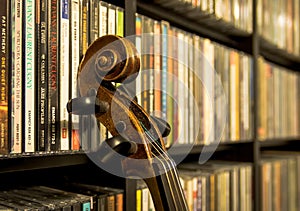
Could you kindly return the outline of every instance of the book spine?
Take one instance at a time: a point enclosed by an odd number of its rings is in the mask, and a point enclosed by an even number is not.
[[[259,105],[257,109],[257,114],[255,117],[257,120],[257,131],[255,131],[259,139],[263,139],[265,135],[265,130],[263,127],[263,123],[262,116],[263,118],[262,112],[263,114],[263,108],[264,108],[262,103],[263,101],[263,89],[264,85],[263,80],[264,79],[263,74],[264,62],[262,58],[260,57],[258,60],[258,71],[257,69],[258,81],[257,90],[259,90],[259,93],[257,93],[257,104]],[[280,120],[280,115],[279,118]]]
[[[71,32],[70,39],[71,37],[70,43],[71,43],[70,47],[70,51],[71,55],[70,59],[71,69],[70,67],[71,86],[70,90],[71,94],[71,99],[77,98],[78,97],[77,90],[77,77],[79,62],[80,62],[79,57],[80,57],[79,46],[79,0],[71,0],[71,24],[70,34]],[[71,115],[71,148],[73,150],[79,150],[80,148],[79,122],[79,116],[77,115]]]
[[[25,152],[35,152],[35,120],[36,116],[35,103],[36,94],[35,89],[36,59],[36,55],[35,57],[36,52],[35,17],[35,0],[27,0],[25,3],[25,44],[24,42],[25,50],[25,64],[24,68],[25,68],[24,72],[25,76],[24,80],[25,90],[25,110],[24,115],[25,131],[24,142],[25,140],[24,149]]]
[[[10,153],[13,153],[13,150],[14,138],[16,135],[16,128],[14,122],[15,116],[14,118],[15,112],[15,106],[14,108],[15,102],[14,103],[15,96],[14,98],[15,92],[15,64],[16,56],[15,58],[16,52],[16,42],[15,44],[16,39],[15,34],[16,34],[15,23],[15,14],[16,12],[15,1],[13,0],[11,2],[11,15],[9,20],[11,24],[11,47],[10,51],[11,61],[11,85],[10,83],[11,89],[11,93],[10,97],[11,103],[11,126],[10,128],[11,132],[9,138],[10,139],[9,142],[10,146],[8,146]]]
[[[13,40],[12,45],[14,45],[12,55],[12,94],[11,98],[12,102],[12,117],[13,121],[12,125],[11,148],[11,153],[21,153],[22,137],[22,64],[22,46],[23,41],[22,30],[23,8],[23,0],[13,0],[12,3],[13,18],[12,22],[14,25],[14,36],[12,36]]]
[[[59,131],[60,133],[59,126],[59,86],[59,33],[59,4],[58,0],[49,0],[49,5],[48,36],[49,44],[48,42],[49,47],[48,56],[48,75],[49,79],[48,84],[49,84],[48,89],[48,101],[49,99],[48,106],[49,104],[48,111],[48,120],[49,143],[47,143],[47,151],[55,151],[59,149],[59,136],[60,138]]]
[[[80,51],[81,59],[84,54],[85,54],[89,44],[89,15],[88,17],[89,11],[89,4],[88,0],[80,0],[80,38]]]
[[[36,58],[35,65],[36,71],[37,69],[35,76],[36,76],[35,81],[36,79],[36,88],[35,92],[36,96],[36,102],[37,102],[35,106],[36,106],[36,133],[38,138],[39,134],[39,131],[37,130],[41,127],[39,127],[41,115],[40,110],[40,64],[40,48],[41,44],[40,41],[41,37],[40,26],[40,6],[41,8],[40,2],[41,4],[40,0],[34,0],[35,2],[35,38],[36,46],[35,51],[36,49],[35,58]],[[39,150],[39,145],[40,145],[39,141],[41,141],[36,137],[35,150]]]
[[[218,196],[217,187],[218,178],[217,180],[218,174],[213,173],[215,174],[210,175],[210,198],[209,196],[210,200],[210,210],[213,211],[217,211],[217,200]]]
[[[89,41],[91,43],[99,37],[99,0],[90,0],[90,10],[89,17],[90,21],[89,22],[90,26]]]
[[[150,69],[147,71],[154,72],[150,75],[153,75],[153,80],[154,80],[153,84],[151,88],[153,93],[153,101],[154,99],[153,107],[151,106],[153,114],[157,117],[161,118],[162,116],[161,112],[162,112],[162,100],[161,96],[162,92],[162,80],[161,82],[162,76],[162,59],[162,43],[161,36],[162,38],[161,24],[160,22],[155,20],[154,23],[154,51],[154,69]]]
[[[209,189],[208,186],[209,182],[207,177],[203,176],[202,179],[202,188],[203,186],[202,195],[202,210],[210,210],[208,209],[209,207],[208,203],[209,197],[209,191],[208,193]]]
[[[286,39],[285,41],[286,49],[289,53],[293,53],[293,19],[293,0],[287,0],[286,3],[287,6],[286,7]],[[273,29],[272,31],[274,31]],[[275,34],[274,36],[276,36]],[[299,36],[298,34],[297,36]]]
[[[147,25],[147,33],[149,33],[146,40],[147,40],[145,44],[147,45],[146,49],[146,53],[148,53],[147,58],[147,66],[146,73],[143,77],[148,77],[144,79],[146,87],[146,90],[145,88],[143,89],[148,91],[147,97],[149,98],[144,98],[144,101],[148,101],[148,110],[150,114],[153,114],[154,108],[154,71],[153,73],[155,62],[155,54],[154,50],[155,52],[154,27],[154,19],[150,18],[148,18]]]
[[[184,35],[183,31],[179,30],[178,31],[178,40],[177,38],[178,44],[177,43],[178,49],[177,50],[178,55],[177,60],[178,58],[178,80],[177,85],[178,83],[177,95],[178,111],[177,115],[178,119],[177,125],[178,124],[177,128],[178,136],[178,143],[180,144],[184,144],[186,140],[185,141],[184,132],[184,110],[185,106],[184,97],[184,91],[183,87],[184,81],[184,63],[183,65],[184,57]]]
[[[205,38],[203,45],[204,53],[203,68],[203,80],[204,84],[203,101],[203,136],[204,144],[211,144],[214,139],[214,105],[214,60],[213,62],[214,56],[214,47],[210,40],[206,39]]]
[[[192,191],[191,189],[192,195],[192,202],[193,206],[192,210],[195,211],[197,211],[197,201],[198,203],[197,199],[198,185],[198,179],[197,177],[193,177],[192,180],[191,185]]]
[[[244,94],[246,101],[243,105],[245,112],[245,122],[244,126],[245,134],[245,139],[250,139],[251,137],[251,106],[250,85],[251,64],[251,58],[247,55],[244,62],[245,68],[246,70],[244,76],[245,81],[244,88]]]
[[[300,53],[300,42],[299,37],[300,29],[299,31],[300,23],[300,2],[295,0],[294,2],[293,11],[293,32],[294,34],[293,39],[294,49],[293,53],[297,55],[299,55]]]
[[[194,210],[199,211],[203,210],[202,209],[203,200],[202,202],[203,195],[202,192],[203,192],[202,189],[203,189],[202,178],[200,175],[197,180],[196,189],[196,198]]]
[[[150,50],[147,49],[150,47],[150,44],[148,44],[150,39],[150,35],[148,30],[148,26],[149,18],[145,16],[142,16],[142,22],[141,26],[142,30],[141,43],[142,43],[141,50],[141,61],[142,59],[141,66],[141,73],[140,71],[141,82],[142,86],[141,87],[142,92],[141,95],[141,104],[144,109],[149,112],[149,103],[148,101],[150,100],[148,96],[149,96],[148,84],[148,78],[146,73],[148,68],[150,54]]]
[[[230,102],[229,107],[230,105],[230,139],[233,141],[239,140],[239,99],[239,56],[237,52],[231,50],[230,55]]]
[[[149,211],[149,190],[146,186],[146,188],[143,188],[142,191],[142,211]]]
[[[204,71],[203,66],[205,61],[204,50],[204,40],[206,39],[200,38],[199,45],[200,57],[200,61],[199,63],[200,65],[198,69],[199,69],[200,85],[199,94],[198,99],[201,99],[198,101],[199,111],[200,126],[199,133],[199,142],[200,144],[204,144],[204,122],[204,93],[205,95]]]
[[[82,203],[82,211],[90,211],[91,209],[91,203],[89,202],[84,202],[86,203]]]
[[[98,211],[105,211],[105,210],[107,206],[106,196],[104,193],[103,195],[99,195],[98,197],[97,204]]]
[[[288,93],[289,91],[287,87],[288,87],[288,73],[286,69],[282,69],[280,70],[282,73],[282,82],[281,86],[282,92],[282,96],[283,102],[287,102],[286,103],[282,103],[282,122],[283,120],[282,128],[282,132],[281,137],[287,137],[287,132],[289,127],[288,122],[288,114],[287,116],[288,110]]]
[[[179,138],[178,129],[178,124],[179,126],[178,120],[179,122],[178,115],[179,110],[178,97],[178,82],[177,84],[178,76],[178,32],[176,28],[172,27],[172,33],[174,38],[172,43],[173,49],[172,55],[173,61],[173,76],[174,74],[173,81],[173,90],[172,92],[174,97],[173,108],[173,125],[172,123],[173,129],[173,144],[177,143]]]
[[[294,73],[293,76],[293,80],[294,84],[293,89],[294,92],[293,93],[293,110],[291,115],[293,116],[293,128],[294,128],[293,132],[293,136],[296,137],[300,134],[298,134],[299,123],[299,119],[297,115],[293,115],[295,114],[299,114],[300,110],[299,109],[300,105],[299,104],[298,94],[299,90],[298,86],[299,82],[299,74]]]
[[[183,122],[184,140],[185,144],[188,144],[189,142],[189,95],[188,88],[189,84],[188,71],[189,54],[188,43],[190,33],[186,32],[184,32],[184,40],[183,49],[182,49],[184,52],[183,59],[182,64],[183,62],[183,81],[184,85],[183,94],[184,107],[182,107],[183,109],[184,114],[183,115]]]
[[[108,33],[109,34],[115,35],[116,33],[116,7],[114,5],[110,4],[108,4],[108,17],[107,21]]]
[[[201,61],[200,42],[200,38],[199,36],[195,36],[194,39],[194,45],[193,43],[194,49],[194,76],[195,74],[194,81],[194,89],[193,87],[194,92],[194,96],[197,109],[199,113],[197,115],[194,119],[194,125],[196,129],[194,134],[196,143],[198,143],[199,144],[201,139],[200,134],[200,127],[201,129],[200,120],[200,114],[201,110],[200,103],[202,101],[201,96],[201,83],[202,85],[201,78]]]
[[[280,103],[279,94],[280,88],[279,83],[280,85],[279,70],[276,68],[275,67],[273,71],[274,79],[274,135],[275,137],[279,137],[280,127],[280,115],[279,117],[280,111],[279,107]]]
[[[173,34],[173,30],[169,25],[168,30],[168,39],[167,64],[168,62],[167,67],[168,67],[166,75],[166,95],[167,110],[166,117],[167,122],[170,124],[171,128],[171,133],[168,135],[166,143],[166,147],[170,147],[174,140],[174,129],[173,125],[174,119],[174,100],[173,85],[175,78],[173,70],[174,68],[173,64],[174,60],[173,53],[174,46],[173,45],[173,41],[175,38]]]
[[[100,37],[106,35],[107,33],[107,18],[108,10],[108,6],[106,2],[100,1],[99,4],[99,35]]]
[[[224,135],[219,137],[220,134],[221,136],[222,126],[222,118],[224,118],[224,111],[222,115],[220,115],[222,111],[222,106],[224,106],[224,104],[222,101],[222,91],[225,89],[224,84],[224,76],[223,72],[222,72],[225,66],[224,63],[225,63],[224,48],[220,45],[216,44],[214,45],[215,51],[214,49],[215,53],[214,57],[216,74],[215,81],[215,95],[214,100],[215,116],[214,120],[215,120],[216,141],[224,141]],[[221,86],[220,82],[221,83],[223,84]]]
[[[115,204],[115,210],[118,211],[123,211],[124,207],[123,209],[124,200],[123,202],[124,194],[122,193],[116,193],[115,196],[116,203]]]
[[[143,93],[141,105],[145,108],[147,112],[151,113],[154,109],[154,93],[153,95],[154,77],[153,73],[154,65],[154,34],[153,36],[154,30],[154,20],[145,16],[144,16],[143,20],[142,29],[143,33],[142,38],[142,59],[144,59],[142,63],[143,64],[142,69],[141,75],[142,79],[142,86]]]
[[[141,56],[142,57],[141,53],[142,51],[142,20],[143,16],[138,14],[136,14],[135,25],[136,23],[136,35],[135,44],[137,51]],[[141,74],[139,74],[136,80],[136,93],[137,99],[139,103],[141,102],[142,90],[142,85]],[[143,66],[142,61],[143,63],[143,59],[140,59],[140,64],[141,68]]]
[[[38,69],[37,73],[38,75],[37,79],[38,87],[38,116],[38,122],[37,126],[38,136],[38,142],[37,151],[45,151],[45,145],[47,137],[47,129],[48,105],[47,107],[48,101],[47,97],[48,87],[48,73],[47,69],[48,65],[47,63],[48,59],[48,55],[47,51],[48,45],[47,41],[48,39],[47,29],[48,31],[47,22],[47,15],[48,7],[47,0],[40,0],[40,26],[39,24],[40,29],[40,33],[38,51]]]
[[[266,115],[266,134],[268,138],[274,138],[274,80],[273,67],[270,65],[269,64],[266,68],[266,97],[267,98],[263,99],[267,101],[266,113],[263,115]]]
[[[70,54],[69,49],[69,42],[70,38],[69,31],[69,24],[70,20],[69,10],[70,4],[69,0],[61,0],[60,23],[60,72],[59,70],[60,78],[60,107],[60,150],[69,150],[69,115],[67,110],[66,105],[69,99],[69,58]]]
[[[188,140],[190,144],[193,144],[195,140],[194,132],[196,128],[195,129],[194,121],[195,117],[194,110],[195,112],[194,101],[194,95],[193,97],[194,91],[194,76],[195,78],[194,71],[195,67],[194,66],[194,51],[193,40],[193,36],[191,33],[188,37],[188,72],[187,70],[188,78],[188,108],[187,112],[188,116]]]
[[[142,211],[142,190],[141,189],[137,189],[136,192],[136,211]]]
[[[240,85],[240,102],[239,102],[241,106],[240,109],[240,138],[243,140],[245,140],[245,130],[244,130],[246,122],[245,121],[245,112],[246,114],[245,106],[247,102],[246,101],[246,92],[245,88],[246,82],[246,69],[244,69],[244,63],[245,55],[241,54],[240,57],[240,71],[239,75]]]
[[[162,27],[162,37],[161,35],[162,43],[162,61],[161,59],[162,64],[162,68],[161,87],[161,112],[162,116],[160,116],[164,119],[167,119],[167,111],[168,113],[167,104],[167,94],[168,94],[167,90],[168,86],[167,88],[168,66],[168,42],[169,36],[168,38],[169,27],[169,23],[164,21],[163,21],[161,25]]]
[[[1,42],[0,60],[1,58],[1,69],[0,77],[1,75],[0,86],[0,92],[1,96],[0,101],[0,107],[1,111],[0,120],[0,154],[9,154],[9,138],[8,140],[9,134],[8,135],[9,127],[8,129],[9,120],[8,122],[9,116],[8,110],[9,96],[9,90],[8,85],[10,66],[10,52],[9,48],[10,46],[9,42],[10,36],[10,1],[3,0],[0,1],[1,5],[0,13],[1,23],[0,44]]]
[[[120,7],[117,7],[116,10],[116,35],[123,37],[124,35],[124,9]]]
[[[115,210],[115,196],[114,195],[110,195],[110,193],[107,197],[107,205],[106,210]]]

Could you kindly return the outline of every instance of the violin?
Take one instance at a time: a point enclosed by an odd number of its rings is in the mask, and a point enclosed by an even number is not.
[[[106,127],[113,137],[105,141],[108,146],[117,154],[121,154],[120,164],[125,175],[129,177],[138,177],[143,179],[147,185],[151,194],[156,211],[187,211],[188,208],[184,193],[179,178],[175,163],[167,153],[164,142],[163,137],[167,136],[170,131],[170,126],[163,120],[149,115],[138,103],[135,97],[131,97],[128,93],[121,88],[116,87],[113,83],[125,83],[135,80],[140,68],[140,58],[135,47],[132,42],[125,38],[113,35],[105,35],[94,41],[89,47],[80,63],[77,80],[78,98],[72,99],[67,104],[68,111],[72,114],[82,115],[87,114],[94,113],[96,119]],[[98,89],[92,101],[89,94],[91,89]]]

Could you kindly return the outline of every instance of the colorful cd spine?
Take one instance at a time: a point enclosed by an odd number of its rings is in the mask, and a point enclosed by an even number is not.
[[[49,44],[48,51],[48,75],[49,79],[48,84],[49,84],[48,89],[48,132],[49,133],[48,137],[48,141],[46,151],[55,151],[59,149],[59,136],[60,138],[59,131],[59,95],[58,97],[59,88],[59,30],[59,0],[50,0],[49,3],[48,31],[48,46]]]
[[[24,98],[25,105],[24,116],[24,122],[26,126],[24,128],[24,152],[34,152],[35,150],[36,130],[35,132],[36,114],[36,101],[35,103],[36,95],[36,42],[35,19],[35,1],[31,0],[25,0],[25,12],[24,10],[25,17],[25,25],[24,30],[25,34],[24,41],[25,41],[24,46],[25,49],[24,54],[25,58],[24,63],[24,89],[25,93]]]
[[[0,54],[1,64],[0,69],[1,70],[0,77],[1,75],[0,92],[1,95],[0,102],[0,154],[8,154],[9,150],[9,138],[8,140],[9,134],[8,135],[9,120],[8,122],[9,114],[8,110],[9,108],[9,90],[8,86],[9,82],[10,60],[10,49],[9,51],[10,45],[10,6],[10,1],[4,0],[0,1],[1,7],[0,11],[1,25],[0,24],[1,32],[0,37],[1,49]]]
[[[77,75],[80,57],[79,46],[79,0],[71,0],[71,25],[70,34],[71,32],[70,39],[71,37],[70,44],[70,55],[71,53],[70,62],[71,66],[70,71],[71,82],[70,86],[71,98],[73,99],[77,97]],[[79,116],[77,115],[71,115],[71,148],[73,150],[79,150],[80,148],[79,122]]]
[[[40,34],[38,42],[39,41],[37,62],[38,68],[37,74],[38,74],[37,80],[38,86],[38,92],[37,90],[38,96],[37,100],[38,102],[38,115],[37,120],[38,118],[37,126],[38,136],[37,151],[45,151],[45,144],[47,139],[48,111],[48,97],[47,99],[48,93],[48,69],[47,71],[48,65],[48,55],[47,51],[48,47],[48,28],[47,24],[48,12],[48,0],[40,0],[40,19],[39,30]]]
[[[60,114],[60,150],[69,150],[69,116],[66,105],[69,99],[69,55],[70,57],[69,50],[70,32],[69,29],[70,17],[69,12],[70,12],[69,8],[70,4],[69,0],[61,0],[60,21],[60,72],[59,70],[60,78],[60,94],[59,92],[60,100],[59,99],[60,106],[60,110],[59,108]]]
[[[11,32],[15,34],[11,37],[13,38],[12,45],[13,45],[12,60],[12,94],[11,98],[12,102],[12,123],[11,146],[11,153],[21,153],[22,139],[22,73],[22,53],[23,37],[22,33],[23,7],[23,0],[13,0],[12,3],[12,12],[13,10],[12,22],[14,25],[14,31]]]

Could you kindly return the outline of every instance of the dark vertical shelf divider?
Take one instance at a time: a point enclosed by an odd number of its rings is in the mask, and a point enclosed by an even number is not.
[[[253,122],[253,128],[252,132],[253,142],[253,178],[253,188],[254,188],[253,192],[254,196],[253,198],[254,202],[253,204],[256,211],[260,210],[261,190],[260,192],[261,187],[260,176],[261,176],[260,169],[260,147],[259,142],[257,138],[257,112],[258,104],[257,100],[258,86],[258,78],[257,80],[258,72],[258,68],[259,46],[258,32],[257,19],[257,10],[253,9],[252,26],[252,45],[253,67],[252,74],[253,86],[253,102],[252,106]],[[253,6],[253,8],[257,8],[257,0],[253,0],[252,8]]]
[[[137,8],[136,7],[136,0],[125,0],[125,6],[124,4],[125,12],[124,14],[125,18],[125,28],[125,37],[128,36],[135,35],[135,16]],[[131,179],[127,178],[125,181],[125,202],[124,206],[126,211],[135,211],[136,209],[136,192],[137,182],[135,179]]]
[[[125,190],[125,207],[126,211],[135,211],[136,209],[136,196],[137,180],[135,179],[126,179]]]
[[[137,10],[136,5],[137,5],[136,0],[129,0],[131,1],[125,0],[125,36],[135,35],[135,15]]]

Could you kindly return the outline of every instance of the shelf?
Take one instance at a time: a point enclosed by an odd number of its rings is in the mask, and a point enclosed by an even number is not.
[[[300,146],[300,137],[296,138],[280,138],[270,139],[259,141],[259,143],[261,148],[268,148],[272,147],[272,148],[276,147],[291,146],[296,146],[294,145]]]
[[[232,24],[228,23],[221,19],[217,19],[214,15],[208,14],[181,1],[159,1],[159,3],[146,2],[139,0],[137,3],[137,12],[139,13],[156,19],[168,21],[172,25],[182,29],[189,32],[197,34],[203,37],[211,39],[211,40],[235,49],[251,54],[252,44],[252,35],[249,33],[239,29],[235,28]]]
[[[78,152],[50,153],[20,154],[5,156],[0,157],[1,165],[0,169],[0,173],[4,173],[20,171],[50,168],[84,164],[88,163],[89,159],[84,152],[80,151]],[[200,154],[205,147],[208,147],[205,152],[213,152],[209,150],[211,149],[215,152],[219,152],[229,150],[236,149],[240,147],[243,147],[254,142],[250,140],[244,140],[246,141],[230,142],[221,142],[216,148],[216,145],[178,145],[172,147],[172,153],[170,153],[170,157],[182,156],[182,152],[187,152],[188,150],[190,155]],[[260,148],[270,148],[295,145],[300,146],[300,138],[285,138],[283,139],[274,139],[259,141]]]
[[[260,48],[259,50],[261,55],[267,60],[278,65],[283,66],[289,69],[300,72],[300,57],[295,55],[291,54],[284,50],[279,48],[275,45],[268,41],[263,38],[260,37],[259,40],[259,44]]]
[[[196,145],[192,146],[187,144],[185,145],[179,145],[171,147],[174,148],[174,153],[171,153],[171,156],[178,156],[182,155],[182,152],[186,152],[187,150],[191,149],[189,153],[190,154],[200,154],[204,148],[204,147],[208,147],[207,148],[205,152],[209,153],[213,151],[216,152],[228,150],[239,147],[240,146],[245,146],[245,145],[253,143],[253,141],[251,140],[244,140],[246,141],[227,142],[220,142],[217,147],[215,144],[207,145]]]
[[[88,159],[84,152],[74,152],[52,153],[46,153],[24,154],[4,156],[0,157],[1,164],[0,169],[0,173],[4,173],[21,171],[30,170],[50,168],[67,166],[84,164],[88,163]]]

